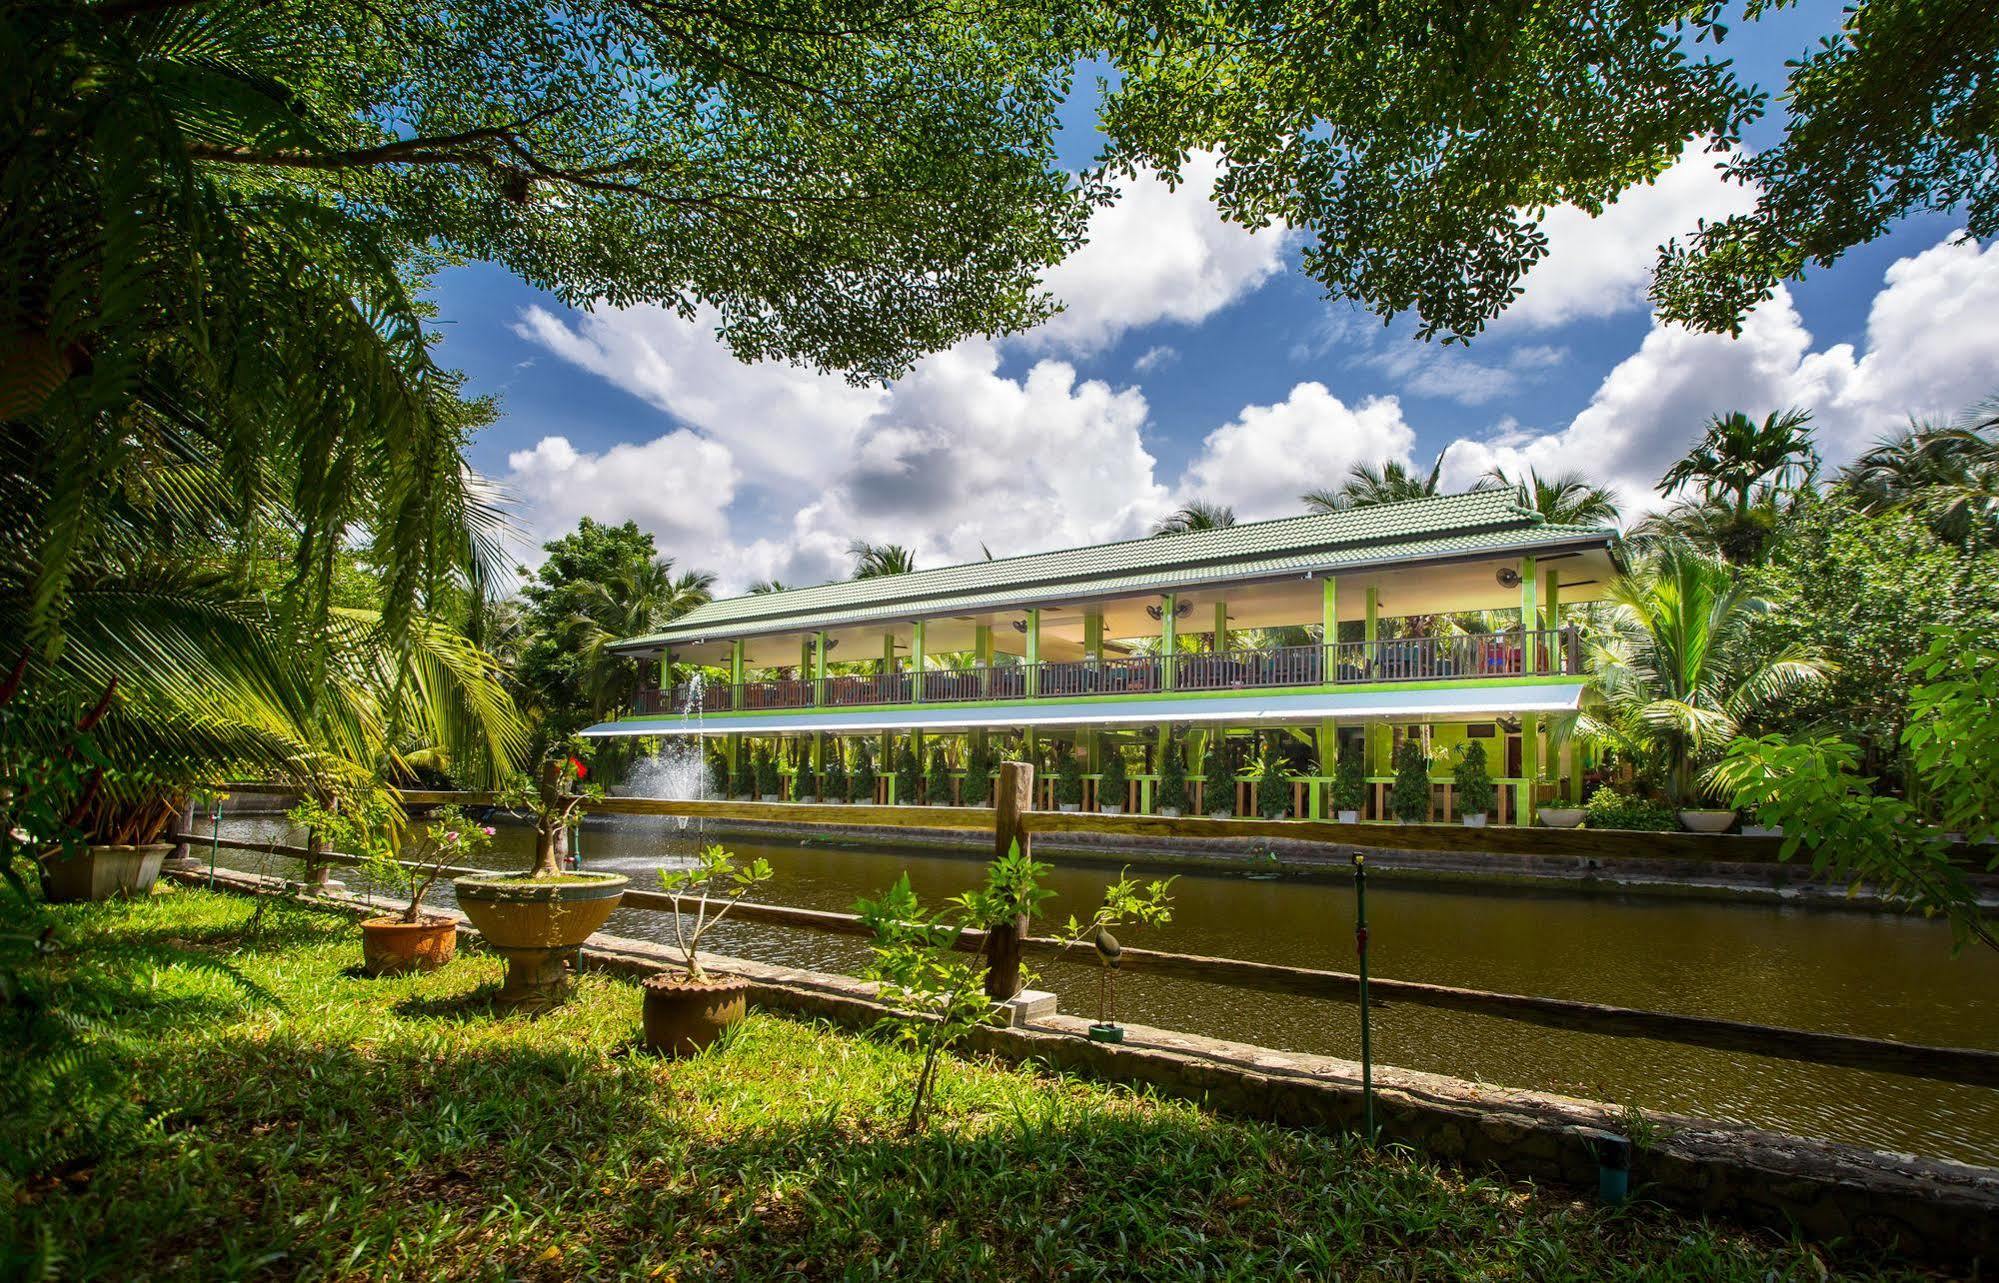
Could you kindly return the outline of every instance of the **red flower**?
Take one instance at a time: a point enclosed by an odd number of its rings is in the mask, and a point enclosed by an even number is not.
[[[587,776],[588,769],[584,762],[579,758],[572,756],[569,760],[576,779],[581,780]]]

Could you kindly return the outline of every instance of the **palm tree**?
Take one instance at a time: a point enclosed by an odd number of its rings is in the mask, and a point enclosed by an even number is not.
[[[1500,468],[1491,469],[1480,481],[1479,489],[1512,489],[1520,506],[1539,513],[1549,524],[1606,526],[1617,524],[1621,515],[1620,505],[1608,489],[1590,481],[1578,472],[1567,472],[1545,477],[1532,467],[1517,481]]]
[[[1833,667],[1811,650],[1795,644],[1775,654],[1759,653],[1752,644],[1749,624],[1766,607],[1748,594],[1738,570],[1684,543],[1662,547],[1646,565],[1612,583],[1609,599],[1615,608],[1607,638],[1593,644],[1592,684],[1596,698],[1576,722],[1576,733],[1624,756],[1643,773],[1661,781],[1670,800],[1683,805],[1696,798],[1695,778],[1698,767],[1719,755],[1749,715],[1786,692],[1823,681]]]
[[[788,591],[788,586],[775,579],[767,579],[755,582],[748,589],[748,595],[766,595]]]
[[[1938,537],[1951,542],[1999,540],[1999,441],[1991,434],[1999,425],[1999,400],[1972,410],[1958,424],[1943,425],[1915,422],[1881,441],[1843,470],[1842,483],[1857,496],[1863,510],[1872,513],[1906,510],[1923,512]]]
[[[1153,529],[1152,536],[1157,537],[1228,528],[1235,525],[1237,518],[1231,506],[1194,500],[1160,520]]]
[[[872,544],[860,539],[856,539],[850,543],[848,551],[856,559],[851,579],[858,580],[909,573],[915,570],[914,552],[903,546],[894,544]]]
[[[1816,466],[1809,412],[1793,408],[1769,414],[1759,422],[1738,411],[1712,417],[1699,444],[1666,472],[1657,489],[1667,496],[1691,484],[1709,501],[1727,498],[1737,519],[1746,519],[1759,486],[1778,491],[1793,490]]]
[[[598,716],[628,705],[635,696],[640,682],[631,660],[609,648],[619,641],[653,632],[672,619],[712,599],[713,574],[688,570],[675,578],[671,558],[654,558],[623,568],[606,580],[577,584],[578,597],[564,629],[567,647],[579,657],[582,689]]]
[[[1420,477],[1399,461],[1389,460],[1378,466],[1357,464],[1350,467],[1347,478],[1335,489],[1311,491],[1300,497],[1308,512],[1328,513],[1434,496],[1439,493],[1441,470],[1447,451],[1440,451],[1427,475]]]

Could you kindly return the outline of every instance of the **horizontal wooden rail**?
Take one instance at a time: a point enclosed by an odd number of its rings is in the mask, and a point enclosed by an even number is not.
[[[1370,977],[1370,996],[1377,1005],[1398,1002],[1598,1035],[1634,1038],[1752,1054],[1798,1062],[1893,1073],[1907,1077],[1985,1087],[1999,1087],[1999,1051],[1934,1046],[1579,1001]],[[1203,981],[1238,988],[1344,1001],[1358,1000],[1358,975],[1344,972],[1127,947],[1120,954],[1121,970]],[[857,937],[872,935],[856,914],[744,901],[729,910],[732,920]],[[694,904],[693,898],[656,891],[627,890],[621,906],[655,912],[674,912],[678,904]],[[1022,941],[1026,952],[1084,962],[1095,955],[1075,952],[1060,939],[1036,936]],[[306,847],[224,838],[221,847],[306,858]],[[962,931],[954,947],[975,953],[984,947],[984,932]],[[331,863],[362,864],[352,855],[321,851],[319,858]],[[174,836],[197,846],[212,839],[193,833]],[[452,867],[452,875],[489,871]]]

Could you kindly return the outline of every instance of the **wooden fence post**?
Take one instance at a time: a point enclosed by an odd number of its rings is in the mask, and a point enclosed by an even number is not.
[[[1032,809],[1034,769],[1030,763],[1008,761],[1000,765],[994,804],[995,828],[994,859],[1005,858],[1017,842],[1021,855],[1031,858],[1031,836],[1021,823],[1023,814]],[[987,958],[986,993],[994,1002],[1006,1002],[1021,991],[1022,941],[1028,936],[1029,918],[1023,913],[1013,923],[988,926],[986,954]]]

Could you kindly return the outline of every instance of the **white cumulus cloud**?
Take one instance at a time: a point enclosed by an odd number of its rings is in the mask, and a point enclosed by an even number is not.
[[[1230,504],[1242,519],[1282,516],[1300,512],[1298,496],[1307,490],[1335,487],[1353,466],[1393,459],[1408,463],[1416,438],[1395,397],[1370,398],[1351,408],[1323,384],[1315,381],[1296,384],[1283,401],[1270,405],[1246,405],[1237,418],[1208,434],[1199,455],[1189,464],[1180,488],[1183,498]]]

